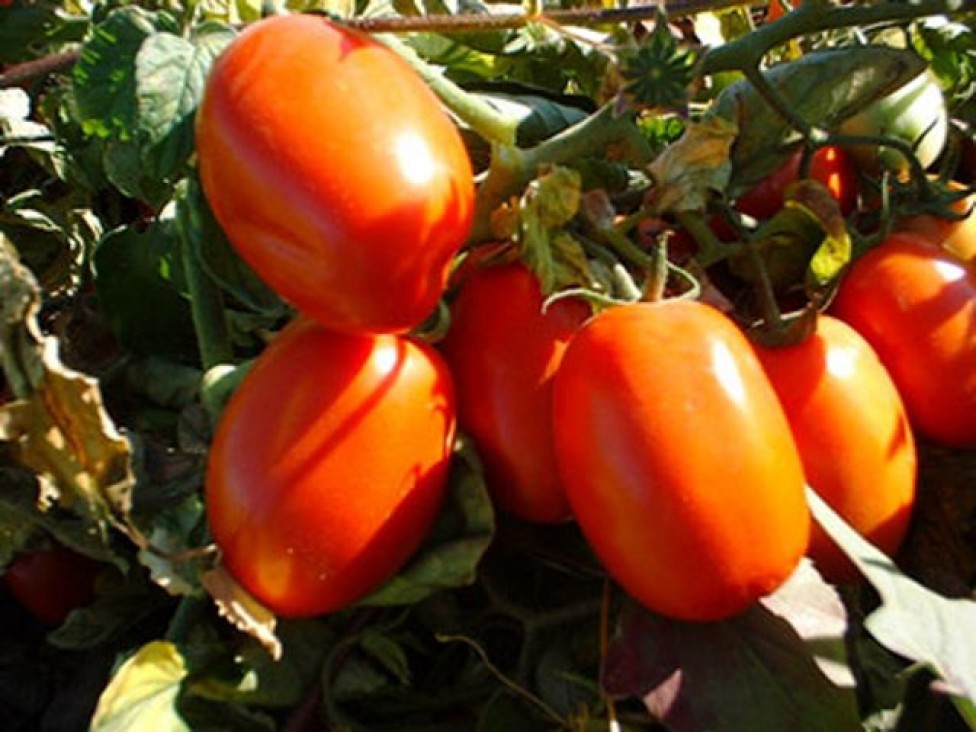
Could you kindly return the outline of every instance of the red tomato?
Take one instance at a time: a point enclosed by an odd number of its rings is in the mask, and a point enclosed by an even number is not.
[[[88,605],[94,600],[94,581],[101,568],[101,564],[62,545],[56,545],[51,548],[23,554],[14,559],[3,575],[11,595],[25,608],[40,620],[51,625],[61,625],[71,611]]]
[[[521,264],[486,267],[467,277],[452,308],[452,326],[441,346],[454,376],[458,397],[459,426],[473,438],[483,459],[490,491],[500,507],[530,521],[555,522],[571,518],[568,502],[557,475],[551,424],[552,379],[570,338],[589,314],[589,307],[579,300],[559,300],[543,312],[543,296],[535,276]]]
[[[897,219],[895,226],[896,230],[916,233],[933,242],[955,255],[965,262],[976,261],[976,216],[971,215],[976,203],[976,195],[970,195],[958,200],[950,206],[953,213],[957,214],[960,218],[941,217],[930,214],[923,214]],[[948,188],[953,191],[960,191],[964,188],[963,184],[956,182],[950,182]]]
[[[420,323],[432,312],[444,288],[451,260],[470,232],[473,212],[473,183],[471,165],[457,129],[423,81],[394,51],[363,34],[309,15],[276,16],[251,25],[223,53],[210,72],[196,126],[201,180],[214,213],[237,251],[272,288],[303,311],[331,328],[352,332],[405,332]]]
[[[837,146],[820,147],[813,155],[810,162],[809,177],[824,184],[838,202],[842,213],[846,215],[855,209],[857,198],[857,168],[846,152]],[[739,211],[761,221],[771,218],[784,205],[784,193],[787,186],[799,179],[802,152],[798,151],[777,169],[762,179],[738,199],[736,206]]]
[[[455,426],[455,402],[449,374],[439,355],[426,345],[393,335],[357,336],[328,331],[309,320],[301,318],[288,326],[261,356],[233,396],[220,421],[210,453],[205,495],[209,524],[228,570],[236,580],[272,611],[283,616],[311,616],[336,610],[356,601],[392,576],[420,545],[438,511],[444,491]]]
[[[787,413],[800,454],[808,484],[852,526],[882,551],[895,555],[907,531],[915,499],[917,458],[914,439],[900,394],[871,346],[853,328],[830,316],[820,316],[814,335],[799,344],[780,348],[756,346],[757,353]],[[824,576],[837,583],[858,579],[858,570],[820,527],[814,523],[809,553]]]
[[[859,331],[875,349],[902,395],[910,418],[919,433],[935,441],[952,446],[976,446],[976,275],[951,254],[933,246],[932,242],[916,234],[896,233],[854,261],[841,283],[831,311]]]
[[[588,321],[570,343],[554,381],[555,444],[560,473],[579,526],[608,571],[626,591],[653,610],[682,620],[715,620],[740,612],[790,577],[807,548],[810,527],[801,462],[782,407],[746,337],[726,316],[701,302],[671,301],[623,306],[601,312]]]

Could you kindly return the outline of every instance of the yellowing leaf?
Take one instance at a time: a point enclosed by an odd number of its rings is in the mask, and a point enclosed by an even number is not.
[[[673,212],[703,209],[711,192],[724,190],[730,175],[729,153],[736,136],[736,125],[720,118],[712,118],[700,123],[688,123],[684,135],[665,149],[649,166],[655,184],[649,195],[648,201],[656,215]]]
[[[90,728],[90,732],[128,732],[132,730],[152,730],[156,732],[181,732],[191,729],[177,712],[176,702],[183,681],[187,674],[186,663],[175,644],[163,641],[154,641],[145,646],[119,668],[99,699]]]
[[[39,289],[30,272],[20,264],[12,247],[0,240],[0,291],[5,293],[0,311],[0,352],[7,377],[20,399],[0,410],[0,440],[12,443],[16,459],[37,476],[41,484],[39,502],[43,508],[54,503],[92,521],[103,531],[116,519],[126,517],[129,513],[134,476],[131,463],[131,447],[116,427],[104,407],[100,387],[96,379],[67,367],[60,361],[57,339],[41,334],[37,321],[40,298]]]
[[[203,573],[200,578],[202,584],[214,600],[220,614],[240,631],[246,633],[260,642],[274,659],[280,659],[282,652],[282,645],[275,632],[276,626],[276,616],[235,581],[223,566],[220,565],[213,570]]]

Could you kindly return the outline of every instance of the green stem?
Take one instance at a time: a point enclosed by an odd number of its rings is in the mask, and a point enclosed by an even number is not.
[[[758,68],[763,57],[772,49],[798,37],[834,29],[874,25],[887,22],[906,21],[928,16],[944,14],[958,14],[976,10],[976,0],[918,0],[912,3],[890,2],[836,6],[819,3],[804,3],[774,22],[760,26],[746,36],[726,44],[709,49],[702,60],[701,73],[706,76],[721,72]]]
[[[219,364],[232,361],[234,355],[230,335],[230,329],[221,291],[204,270],[193,248],[190,234],[186,230],[184,225],[178,225],[182,260],[191,300],[191,309],[202,366],[204,372]]]
[[[678,222],[692,237],[695,241],[697,248],[696,260],[702,268],[706,269],[711,266],[728,257],[730,253],[730,246],[722,243],[708,224],[698,212],[685,212],[679,211],[675,215]]]
[[[394,36],[378,34],[375,38],[389,47],[406,60],[417,73],[455,116],[470,127],[479,135],[487,141],[504,145],[515,145],[516,135],[518,120],[510,115],[501,113],[481,98],[463,89],[425,61],[411,48]]]

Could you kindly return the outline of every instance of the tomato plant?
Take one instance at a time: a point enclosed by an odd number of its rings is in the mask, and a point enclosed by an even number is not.
[[[284,330],[248,374],[223,413],[210,453],[205,492],[209,525],[229,572],[250,592],[279,615],[304,616],[327,613],[354,602],[391,576],[419,546],[440,506],[455,429],[455,408],[452,381],[440,357],[428,346],[394,335],[357,336],[327,331],[308,319],[299,319]]]
[[[576,520],[610,574],[633,596],[661,614],[692,620],[712,620],[733,615],[778,587],[793,571],[808,545],[809,524],[800,459],[783,410],[746,337],[722,313],[697,301],[667,301],[625,306],[600,312],[577,333],[565,354],[554,383],[555,442],[558,464]],[[736,436],[732,439],[702,440],[704,434]]]
[[[428,87],[400,56],[366,35],[311,16],[292,15],[272,18],[251,25],[223,52],[209,76],[197,120],[197,146],[202,184],[216,216],[237,251],[278,294],[327,326],[352,332],[403,332],[415,327],[431,313],[445,286],[452,257],[469,234],[473,212],[472,168],[458,131]]]
[[[8,590],[19,603],[41,621],[51,625],[60,625],[71,611],[89,605],[94,598],[94,584],[101,567],[99,563],[62,545],[20,554],[7,568],[3,575]]]
[[[490,490],[500,507],[531,521],[554,522],[570,518],[569,506],[557,475],[551,424],[552,380],[570,338],[589,314],[589,307],[577,300],[559,300],[543,311],[543,296],[535,276],[520,263],[485,267],[471,274],[463,283],[452,308],[452,325],[441,347],[454,375],[458,397],[458,423],[475,441],[485,463]]]
[[[756,345],[757,353],[786,411],[801,457],[806,481],[852,526],[889,556],[897,551],[907,532],[915,499],[917,459],[914,439],[900,394],[870,345],[852,327],[826,314],[818,318],[815,332],[799,344],[777,347]],[[844,553],[814,523],[809,553],[822,573],[833,582],[851,581],[861,576]]]
[[[844,277],[832,307],[833,313],[859,331],[875,349],[901,393],[913,424],[921,434],[937,442],[957,446],[976,446],[976,336],[972,325],[976,322],[976,275],[954,256],[933,246],[933,241],[912,233],[896,233],[855,261]]]
[[[856,206],[858,191],[857,170],[847,152],[842,147],[826,146],[817,149],[810,159],[809,177],[825,185],[840,206],[842,213],[849,214]],[[802,160],[802,151],[797,151],[778,168],[758,182],[737,200],[736,209],[760,221],[771,218],[784,205],[784,194],[787,186],[799,179]]]
[[[899,139],[911,147],[923,169],[931,166],[941,154],[946,144],[948,135],[948,113],[945,99],[936,77],[931,71],[925,71],[892,93],[876,101],[840,125],[840,132],[848,135],[885,136]],[[872,174],[887,169],[901,173],[907,173],[908,163],[903,153],[893,148],[868,144],[847,147],[856,162]]]

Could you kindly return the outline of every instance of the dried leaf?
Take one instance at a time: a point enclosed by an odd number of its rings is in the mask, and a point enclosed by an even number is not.
[[[258,601],[234,580],[224,567],[220,565],[214,569],[203,573],[200,578],[202,585],[213,598],[221,616],[242,632],[248,634],[259,642],[275,660],[280,659],[282,654],[282,645],[275,632],[277,621],[275,615]]]
[[[655,215],[674,212],[704,209],[710,196],[725,189],[731,171],[729,153],[736,136],[736,126],[720,118],[712,118],[700,123],[688,123],[684,135],[665,149],[649,166],[655,184],[649,194],[648,202],[651,206]]]

